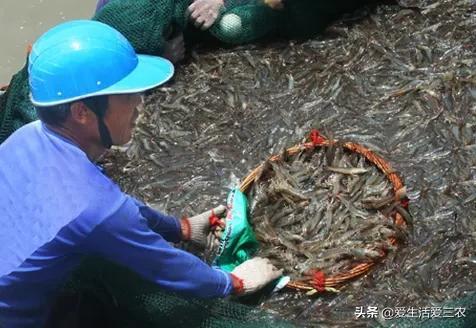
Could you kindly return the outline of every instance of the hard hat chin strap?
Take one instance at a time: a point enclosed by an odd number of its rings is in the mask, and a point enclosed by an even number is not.
[[[104,122],[103,117],[103,113],[101,116],[99,113],[95,112],[97,116],[98,120],[98,127],[100,135],[101,141],[104,147],[108,149],[112,147],[112,141],[109,130]]]
[[[94,97],[88,98],[82,100],[91,111],[96,114],[98,123],[98,128],[100,136],[101,142],[105,148],[109,149],[112,145],[112,139],[109,131],[104,121],[104,117],[108,106],[108,96],[98,96]]]

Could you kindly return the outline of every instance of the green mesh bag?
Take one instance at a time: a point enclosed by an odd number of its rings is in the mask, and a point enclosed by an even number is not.
[[[275,36],[294,39],[302,39],[314,37],[341,14],[355,9],[360,6],[370,3],[374,3],[378,0],[335,0],[331,1],[305,0],[290,0],[285,2],[283,10],[274,10],[265,4],[263,0],[229,0],[224,2],[226,7],[215,24],[209,30],[213,36],[223,42],[233,44],[248,43],[262,38]]]
[[[187,22],[186,10],[192,0],[110,0],[92,19],[109,25],[121,32],[131,43],[138,53],[149,54],[161,54],[165,40],[169,39],[175,32],[184,30]]]
[[[249,1],[245,4],[241,1],[233,1],[231,0],[226,2],[227,7],[222,13],[215,24],[209,30],[213,36],[223,42],[231,44],[239,44],[251,42],[269,36],[276,35],[278,30],[280,20],[283,14],[281,11],[273,10],[261,1]]]
[[[72,307],[74,314],[64,312],[52,321],[65,323],[66,318],[98,318],[112,327],[124,328],[129,327],[141,328],[156,327],[215,327],[220,328],[235,327],[240,328],[295,327],[291,324],[283,321],[266,312],[231,301],[220,299],[205,300],[182,296],[164,291],[156,285],[143,279],[133,272],[125,268],[98,258],[87,258],[73,274],[71,279],[64,287],[62,293],[81,301],[78,306]],[[103,312],[98,316],[97,310]],[[87,322],[86,327],[93,324]],[[94,307],[89,306],[94,303]],[[50,326],[59,326],[54,324]]]
[[[11,134],[17,129],[26,124],[36,119],[36,112],[29,99],[29,95],[27,63],[20,71],[13,76],[5,93],[0,96],[0,144]]]

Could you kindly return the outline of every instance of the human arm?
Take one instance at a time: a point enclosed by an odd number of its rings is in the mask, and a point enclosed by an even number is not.
[[[150,229],[148,222],[141,214],[137,206],[131,199],[127,199],[125,203],[112,215],[101,222],[86,239],[84,247],[86,251],[103,257],[133,270],[146,279],[156,283],[167,290],[204,298],[228,296],[232,291],[232,280],[229,274],[217,269],[212,268],[193,255],[169,245],[161,236]]]
[[[132,201],[136,204],[139,209],[140,213],[147,221],[149,227],[154,231],[158,233],[166,240],[170,242],[189,241],[193,241],[198,244],[203,246],[205,245],[208,234],[214,226],[219,225],[224,226],[224,221],[220,219],[225,213],[226,207],[221,205],[213,209],[191,217],[184,217],[183,219],[179,220],[172,216],[169,216],[164,214],[136,199],[131,197]]]
[[[135,198],[131,197],[130,198],[138,208],[141,216],[147,220],[147,224],[150,229],[159,234],[167,241],[176,243],[182,240],[181,225],[179,220],[173,216],[166,215],[155,209],[147,205]]]

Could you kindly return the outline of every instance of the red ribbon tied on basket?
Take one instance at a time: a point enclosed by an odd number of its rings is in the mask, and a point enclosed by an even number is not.
[[[323,271],[319,270],[318,270],[314,272],[312,276],[312,284],[315,289],[319,292],[324,292],[325,290],[325,275]]]
[[[322,137],[317,129],[312,129],[310,133],[310,134],[309,138],[313,145],[318,145],[324,143],[325,139]]]
[[[409,199],[405,197],[405,198],[401,200],[401,205],[406,209],[408,209],[409,203]]]

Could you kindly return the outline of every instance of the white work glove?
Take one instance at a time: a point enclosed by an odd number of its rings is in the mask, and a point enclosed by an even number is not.
[[[194,2],[188,7],[188,11],[191,19],[196,27],[205,30],[211,27],[214,23],[218,17],[221,9],[224,5],[224,0],[194,0]]]
[[[282,275],[283,270],[278,270],[268,259],[257,257],[246,261],[235,268],[231,273],[233,281],[234,293],[238,295],[242,295],[255,292],[262,288],[269,283]]]
[[[182,236],[182,240],[189,240],[194,242],[202,246],[205,246],[207,242],[207,236],[210,231],[218,226],[224,226],[224,221],[220,219],[225,215],[226,211],[226,206],[220,205],[220,206],[202,213],[198,215],[188,218],[183,218],[181,221]]]

